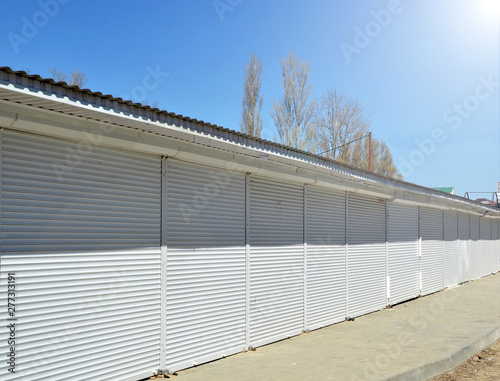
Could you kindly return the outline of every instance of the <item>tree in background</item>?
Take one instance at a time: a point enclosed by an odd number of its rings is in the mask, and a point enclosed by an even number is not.
[[[77,86],[81,88],[88,80],[88,79],[84,73],[77,70],[74,70],[68,74],[63,71],[58,71],[54,66],[50,71],[51,75],[56,82],[65,82],[71,86]]]
[[[240,131],[251,136],[261,137],[263,125],[261,113],[263,98],[260,94],[261,84],[262,60],[255,57],[256,56],[252,53],[250,57],[249,65],[245,65],[245,73],[244,92],[242,102],[242,114],[240,122]]]
[[[344,92],[328,89],[322,94],[314,116],[314,139],[316,143],[316,152],[336,160],[361,168],[368,169],[369,153],[369,140],[367,136],[370,130],[371,118],[359,101],[350,97]],[[372,139],[372,171],[381,174],[395,178],[403,179],[394,164],[389,148],[383,140]]]
[[[278,134],[277,140],[282,144],[295,148],[313,152],[314,148],[314,142],[313,138],[314,134],[311,121],[314,113],[315,106],[314,102],[308,103],[311,87],[308,83],[309,68],[309,64],[301,61],[293,52],[290,52],[287,57],[282,59],[281,63],[282,75],[282,83],[283,95],[279,101],[273,104],[271,115],[275,124]]]
[[[343,162],[349,162],[348,151],[353,148],[346,144],[359,139],[367,134],[370,126],[370,115],[367,114],[357,99],[350,98],[345,92],[330,89],[326,89],[323,93],[318,103],[314,117],[314,132],[316,143],[318,153],[323,153],[326,157]]]

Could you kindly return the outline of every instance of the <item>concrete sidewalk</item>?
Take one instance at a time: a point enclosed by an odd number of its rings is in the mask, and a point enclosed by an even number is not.
[[[175,379],[182,381],[304,381],[335,380],[341,381],[410,380],[425,380],[456,367],[469,357],[497,340],[500,336],[500,273],[388,309],[361,317],[352,322],[344,322],[259,348],[254,352],[242,353],[180,372]]]

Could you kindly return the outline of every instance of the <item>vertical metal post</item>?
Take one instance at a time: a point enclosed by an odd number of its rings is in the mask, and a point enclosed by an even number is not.
[[[372,132],[369,132],[368,136],[369,138],[369,160],[368,165],[369,163],[369,168],[368,168],[371,173],[372,169]]]
[[[308,322],[307,318],[308,314],[308,293],[307,286],[308,282],[307,275],[308,264],[307,233],[307,184],[304,184],[303,191],[303,254],[303,304],[304,302],[303,311],[303,331],[306,332],[308,331]]]
[[[422,207],[418,206],[418,255],[419,259],[418,263],[419,273],[419,283],[420,293],[421,295],[423,290],[422,283],[422,247],[421,216],[421,208]]]
[[[348,237],[349,239],[348,231],[349,225],[348,220],[349,222],[348,215],[348,191],[345,194],[345,303],[346,303],[345,307],[345,311],[346,317],[349,317],[349,265],[348,244]]]
[[[391,293],[390,285],[389,266],[389,254],[388,235],[389,215],[388,204],[386,200],[385,205],[385,245],[386,267],[386,289],[387,293],[386,302],[387,307],[390,303]]]
[[[162,371],[166,371],[166,353],[167,337],[166,333],[167,311],[167,251],[168,244],[167,239],[167,224],[168,182],[168,164],[167,157],[162,157],[161,177],[161,267],[160,271],[161,293],[161,303],[160,308],[161,312],[160,341],[160,362],[159,366]]]
[[[245,279],[245,346],[245,350],[248,350],[250,346],[250,174],[246,174],[245,179],[245,272],[246,270]]]

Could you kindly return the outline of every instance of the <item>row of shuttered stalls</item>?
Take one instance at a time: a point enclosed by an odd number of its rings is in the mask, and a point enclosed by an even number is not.
[[[277,180],[98,146],[83,155],[78,143],[6,130],[1,134],[1,305],[6,305],[6,274],[16,273],[17,301],[18,373],[11,378],[3,361],[0,379],[66,379],[68,369],[80,380],[95,380],[113,376],[119,380],[143,378],[162,366],[174,371],[265,344],[371,312],[391,305],[499,271],[500,225],[496,219],[460,212],[391,202],[366,195]],[[80,152],[80,161],[68,164],[68,152]],[[9,332],[2,330],[0,340],[5,343]],[[1,318],[8,318],[4,307]],[[2,345],[3,359],[8,354]]]

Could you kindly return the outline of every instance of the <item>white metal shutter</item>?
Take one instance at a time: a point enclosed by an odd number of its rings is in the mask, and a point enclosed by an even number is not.
[[[444,229],[445,251],[445,287],[451,287],[458,284],[459,256],[458,226],[458,212],[446,210],[444,213]]]
[[[245,244],[245,175],[166,159],[167,185],[166,189],[167,205],[166,228],[167,232],[166,321],[166,369],[173,371],[242,351],[245,347],[246,269]]]
[[[480,276],[484,276],[488,275],[492,273],[492,266],[491,243],[491,220],[488,218],[482,217],[484,218],[480,218],[480,251],[481,255],[480,264]]]
[[[388,261],[389,304],[395,304],[416,297],[420,294],[419,269],[418,234],[418,207],[393,203],[387,203],[387,219]]]
[[[348,248],[347,271],[347,292],[348,304],[347,313],[348,317],[354,317],[382,309],[387,305],[386,240],[385,217],[385,200],[380,200],[367,196],[348,193],[348,232],[347,236]]]
[[[251,177],[250,186],[250,344],[255,347],[301,333],[303,328],[304,290],[303,286],[304,268],[303,219],[303,186],[279,182],[265,178]]]
[[[95,143],[67,141],[5,130],[3,134],[1,147],[1,250],[0,319],[7,322],[6,281],[8,273],[15,273],[16,287],[17,366],[15,375],[8,374],[5,360],[0,365],[2,380],[66,380],[69,374],[79,380],[102,380],[106,379],[133,380],[151,375],[159,366],[161,307],[160,288],[160,260],[161,160],[157,157],[104,148]],[[1,359],[7,358],[6,323],[2,325],[0,336]]]
[[[498,220],[496,219],[492,219],[492,272],[495,273],[499,271],[499,264],[500,260],[499,258],[500,252],[499,252],[498,229]]]
[[[346,254],[345,249],[345,193],[338,192],[327,189],[322,189],[309,185],[306,190],[306,210],[307,276],[307,309],[306,329],[314,329],[341,321],[345,319],[346,300],[345,287]]]
[[[480,231],[480,220],[479,216],[475,215],[470,215],[470,228],[471,250],[470,275],[470,279],[478,279],[481,275],[481,269],[480,265],[481,259],[481,254]]]
[[[459,215],[458,227],[459,249],[459,283],[467,282],[470,278],[470,242],[469,219],[469,215],[465,213],[460,212]]]
[[[422,295],[426,295],[440,290],[444,288],[444,245],[443,222],[443,210],[421,207],[420,212],[421,257],[422,289]]]

